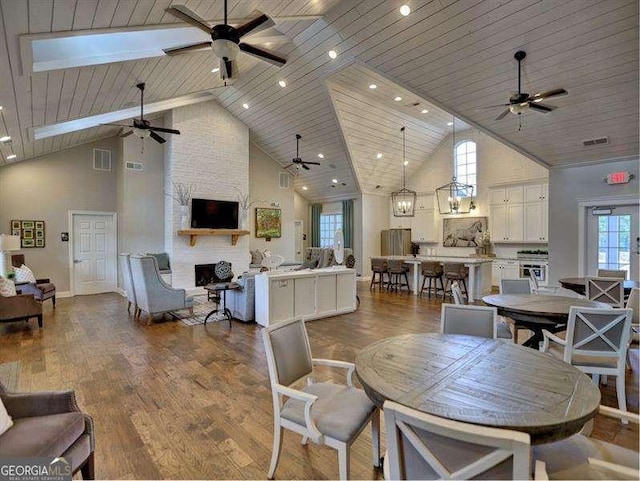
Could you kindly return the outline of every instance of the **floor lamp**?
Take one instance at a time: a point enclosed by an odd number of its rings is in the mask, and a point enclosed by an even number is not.
[[[3,277],[7,277],[7,273],[8,274],[12,272],[10,259],[9,261],[8,257],[10,252],[20,250],[20,236],[0,234],[0,273]]]

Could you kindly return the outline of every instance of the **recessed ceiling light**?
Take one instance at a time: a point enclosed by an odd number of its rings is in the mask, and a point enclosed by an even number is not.
[[[336,178],[332,179],[332,183],[336,184],[338,183],[338,179],[334,179]]]
[[[407,5],[405,4],[400,7],[400,13],[404,16],[408,16],[411,12],[411,8]]]
[[[383,154],[381,153],[377,153],[376,156],[377,159],[381,159],[383,156]]]
[[[0,142],[7,142],[11,140],[11,137],[9,136],[2,136],[4,137],[0,137]]]
[[[375,84],[370,84],[369,87],[371,89],[376,89],[377,87],[377,85]]]
[[[407,166],[409,162],[406,160],[405,160],[403,164],[405,165],[403,166]]]
[[[303,186],[302,189],[306,191],[308,190],[307,186]]]
[[[220,68],[218,67],[216,67],[211,70],[212,73],[216,73],[219,72]]]
[[[429,113],[428,112],[428,110],[426,109],[424,109],[420,112],[423,114]]]
[[[4,107],[0,106],[0,110],[4,109],[2,108]]]
[[[286,83],[284,80],[280,80],[278,83],[282,88],[286,87],[287,84]]]
[[[12,154],[7,156],[7,160],[11,160],[16,158],[17,156],[16,154]]]
[[[320,153],[319,152],[318,157],[322,159],[324,158],[324,154]]]
[[[401,101],[402,99],[402,97],[398,96],[393,99],[396,101]]]
[[[329,57],[332,59],[336,59],[337,57],[337,52],[333,50],[330,50],[328,53]]]
[[[447,126],[453,126],[453,122],[447,122]]]
[[[243,103],[242,106],[244,109],[249,109],[249,105],[247,103]]]

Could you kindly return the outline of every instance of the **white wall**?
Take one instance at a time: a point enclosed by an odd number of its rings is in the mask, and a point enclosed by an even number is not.
[[[248,216],[250,235],[250,249],[263,251],[268,248],[272,253],[281,255],[288,261],[294,260],[295,251],[294,212],[294,191],[292,187],[293,181],[290,177],[290,186],[287,190],[279,188],[279,172],[285,172],[277,162],[254,144],[250,142],[249,149],[249,184],[250,202],[257,201],[249,210]],[[280,208],[282,212],[281,224],[282,238],[273,238],[269,241],[263,238],[255,238],[255,207],[269,207]]]
[[[380,196],[368,194],[362,194],[362,260],[356,259],[362,266],[362,275],[368,278],[371,274],[371,265],[370,258],[381,255],[381,231],[389,228],[389,198],[386,196]]]
[[[249,186],[249,132],[246,126],[217,103],[212,101],[178,108],[165,115],[165,126],[182,131],[180,135],[169,136],[165,149],[165,191],[173,190],[172,181],[195,186],[194,197],[208,199],[237,201],[237,190],[247,193]],[[177,232],[180,228],[180,208],[173,199],[165,198],[165,250],[170,254],[172,266],[172,284],[177,287],[193,288],[195,284],[194,265],[209,263],[225,260],[231,262],[234,273],[238,275],[247,269],[250,261],[248,236],[241,236],[236,245],[232,247],[230,236],[203,236],[198,238],[196,246],[190,248],[188,236],[178,236]]]
[[[593,165],[551,170],[549,182],[549,242],[550,264],[550,283],[556,285],[559,278],[578,275],[579,256],[578,247],[580,236],[585,236],[585,232],[580,232],[579,225],[580,210],[579,201],[592,201],[607,199],[623,198],[622,204],[628,203],[629,198],[637,200],[640,196],[640,176],[638,159],[626,161],[612,162]],[[617,185],[608,185],[603,180],[607,174],[618,171],[629,171],[636,177],[627,184]]]
[[[310,211],[310,204],[308,200],[296,191],[294,191],[294,220],[301,220],[303,223],[303,232],[307,238],[303,242],[303,248],[305,249],[311,246]]]
[[[489,216],[489,187],[506,183],[513,183],[531,180],[545,180],[549,177],[547,169],[488,136],[474,129],[470,129],[456,133],[456,144],[466,139],[473,140],[477,145],[477,175],[478,189],[476,193],[477,209],[464,217],[474,217]],[[451,181],[453,175],[452,139],[449,135],[408,181],[408,187],[420,193],[433,193],[435,189]],[[436,237],[438,244],[430,244],[421,248],[423,252],[426,247],[434,247],[438,255],[459,255],[466,256],[473,251],[473,248],[442,247],[442,218],[437,209],[436,200],[435,212],[437,232]],[[531,245],[521,244],[516,246],[500,244],[493,246],[498,255],[515,256],[517,250],[531,248],[545,248],[541,244]],[[489,219],[489,229],[491,232],[491,219]],[[392,207],[388,202],[387,211]]]

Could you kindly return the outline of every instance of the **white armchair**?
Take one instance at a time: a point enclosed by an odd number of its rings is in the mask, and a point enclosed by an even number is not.
[[[151,322],[154,314],[162,313],[182,309],[189,309],[193,315],[193,297],[186,295],[185,289],[175,289],[164,282],[160,275],[156,259],[152,256],[132,255],[130,260],[133,284],[135,295],[139,310],[138,318],[142,310],[149,314],[147,321]]]

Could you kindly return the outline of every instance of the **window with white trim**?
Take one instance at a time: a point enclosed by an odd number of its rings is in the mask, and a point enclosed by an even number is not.
[[[474,188],[474,194],[477,194],[477,179],[476,175],[477,169],[477,155],[476,143],[470,140],[464,140],[456,145],[454,159],[455,159],[454,172],[457,181],[464,184],[472,185]]]
[[[338,213],[336,214],[321,214],[320,219],[320,247],[333,247],[335,231],[339,228],[342,228],[342,213]]]

